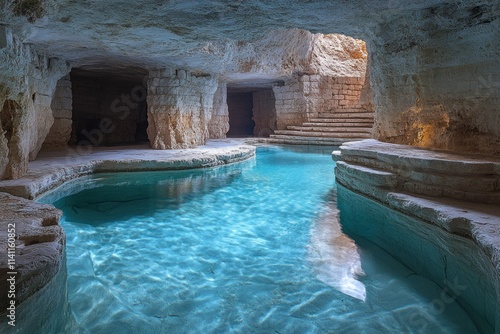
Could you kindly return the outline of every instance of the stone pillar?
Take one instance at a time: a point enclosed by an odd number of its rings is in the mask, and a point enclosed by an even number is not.
[[[66,75],[57,82],[56,90],[53,97],[51,105],[54,121],[49,133],[47,136],[43,145],[45,147],[65,147],[70,140],[72,128],[72,94],[70,76]]]
[[[304,96],[303,86],[296,76],[285,81],[284,85],[274,86],[273,90],[276,102],[275,106],[276,108],[276,126],[278,130],[284,130],[290,125],[301,125],[306,119],[306,114],[307,102]]]
[[[211,118],[211,112],[213,105],[214,95],[218,87],[218,81],[209,74],[201,73],[191,73],[185,70],[162,69],[150,71],[148,82],[148,127],[147,132],[152,147],[156,149],[167,149],[190,148],[205,144],[209,136],[208,123]]]
[[[227,101],[227,84],[224,82],[220,82],[214,97],[212,110],[211,114],[211,118],[208,124],[209,138],[212,139],[226,138],[226,135],[229,130],[229,115]]]

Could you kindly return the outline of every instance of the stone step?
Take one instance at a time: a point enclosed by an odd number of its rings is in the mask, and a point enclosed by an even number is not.
[[[273,134],[275,135],[270,135],[270,138],[268,138],[268,142],[285,144],[306,145],[312,145],[333,146],[340,146],[346,142],[356,140],[354,139],[336,138],[314,137],[289,136],[287,135],[277,135]]]
[[[302,126],[307,127],[341,127],[345,126],[354,127],[363,127],[370,128],[373,126],[373,122],[365,121],[367,122],[356,122],[352,120],[348,122],[340,122],[336,121],[332,122],[306,122],[302,124]]]
[[[371,127],[362,126],[362,127],[347,126],[327,127],[321,127],[301,126],[288,126],[287,129],[290,130],[294,130],[304,132],[344,132],[367,133],[371,133]]]
[[[334,110],[327,112],[320,112],[315,115],[318,115],[319,117],[333,115],[341,113],[348,114],[374,114],[374,112],[369,111],[361,109],[336,109],[338,110]]]
[[[314,118],[314,119],[345,118],[372,118],[373,120],[374,114],[375,113],[365,112],[352,113],[346,112],[341,112],[337,113],[324,113],[318,114],[318,116]]]
[[[316,137],[339,138],[356,138],[361,139],[372,138],[371,134],[366,132],[352,132],[354,131],[346,132],[310,132],[290,130],[275,130],[275,135],[286,135],[304,137]]]
[[[373,124],[373,118],[327,118],[323,119],[313,118],[308,122],[304,123],[305,124],[320,124],[339,123],[366,123]]]

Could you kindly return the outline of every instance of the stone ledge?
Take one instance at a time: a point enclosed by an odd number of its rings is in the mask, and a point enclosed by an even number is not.
[[[11,276],[8,272],[16,272],[16,304],[21,303],[51,281],[53,277],[60,269],[65,241],[65,235],[63,230],[58,224],[62,212],[52,206],[31,201],[4,193],[0,193],[0,210],[2,214],[2,220],[0,224],[0,248],[4,251],[0,260],[0,291],[5,292],[9,291],[7,278]],[[8,243],[8,230],[15,225],[15,243],[16,249],[15,264],[10,269],[7,255]],[[8,303],[7,293],[2,293],[0,297],[0,305],[4,311]]]
[[[463,237],[473,242],[484,256],[485,261],[491,265],[491,269],[480,267],[484,272],[484,279],[489,280],[496,291],[495,300],[500,300],[500,209],[498,205],[498,183],[494,183],[494,189],[487,187],[480,192],[477,191],[480,181],[486,179],[499,180],[500,163],[498,159],[479,156],[450,154],[445,152],[427,150],[401,145],[382,143],[374,139],[347,143],[340,147],[340,151],[333,151],[332,158],[337,162],[335,170],[336,180],[342,186],[355,193],[360,194],[408,217],[414,218],[423,224],[431,224],[451,234]],[[459,189],[470,196],[452,196],[444,197],[442,192],[432,192],[440,187],[464,187]],[[420,176],[419,185],[424,188],[415,189],[405,186],[415,169],[419,170]],[[450,184],[437,182],[436,175]],[[500,329],[500,317],[495,324]],[[493,276],[486,273],[490,271],[496,272]],[[425,181],[430,182],[429,186],[425,188]],[[471,178],[479,183],[469,182]],[[469,304],[474,305],[473,301],[468,300]],[[442,247],[447,247],[446,243],[442,243]],[[471,198],[473,201],[464,201]]]
[[[119,172],[165,170],[191,169],[217,166],[241,161],[255,156],[255,147],[246,145],[240,140],[210,140],[207,145],[192,149],[162,150],[155,150],[146,145],[136,146],[110,147],[92,148],[91,152],[78,155],[74,148],[68,148],[63,152],[59,150],[51,150],[42,152],[36,160],[30,163],[28,174],[21,179],[0,181],[0,191],[28,199],[34,199],[46,192],[70,180],[93,173],[106,172]]]
[[[466,185],[476,190],[477,185],[467,179],[476,177],[480,180],[485,175],[499,180],[500,174],[489,174],[500,170],[500,162],[494,157],[489,162],[488,157],[464,155],[463,160],[459,160],[460,155],[414,148],[407,146],[384,143],[372,140],[345,143],[340,147],[341,151],[333,151],[332,156],[337,162],[335,172],[337,182],[349,189],[374,199],[394,209],[438,226],[449,232],[472,238],[490,256],[496,268],[500,271],[500,209],[496,204],[498,193],[497,187],[492,191],[486,190],[482,193],[468,191]],[[433,193],[432,190],[439,187],[434,176],[440,172],[444,165],[448,167],[449,175],[440,174],[444,181],[448,180],[450,184],[444,187],[463,186],[460,190],[479,197],[474,197],[475,201],[466,201],[454,198],[443,198],[443,192]],[[407,176],[412,173],[413,167],[422,169],[421,186],[428,177],[431,183],[424,191],[419,190],[412,192],[408,186]],[[479,199],[490,199],[479,203]],[[397,163],[402,163],[403,167],[398,167]],[[460,171],[465,174],[460,176]]]
[[[334,160],[342,159],[345,163],[354,166],[362,166],[391,173],[397,176],[398,183],[385,187],[395,191],[407,192],[425,196],[438,197],[444,197],[466,201],[482,203],[500,204],[500,158],[477,155],[463,155],[441,151],[428,150],[409,146],[385,143],[374,140],[363,140],[355,142],[348,142],[341,146],[341,154],[337,151],[331,155]],[[339,169],[347,169],[347,165],[339,165]]]

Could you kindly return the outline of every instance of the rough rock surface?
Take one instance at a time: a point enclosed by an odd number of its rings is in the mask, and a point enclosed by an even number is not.
[[[3,251],[0,260],[0,283],[1,291],[5,292],[9,290],[7,278],[11,276],[7,272],[16,272],[16,303],[21,303],[50,282],[55,274],[59,271],[63,257],[65,238],[64,230],[57,224],[63,212],[52,206],[38,203],[4,193],[0,193],[0,210],[2,214],[2,221],[0,225],[0,247]],[[9,260],[7,256],[8,240],[8,231],[11,227],[15,229],[15,241],[16,251],[13,269],[9,268]],[[3,293],[0,297],[0,305],[4,310],[8,302],[7,293]]]
[[[363,191],[368,195],[377,195],[367,193],[370,185],[392,191],[407,192],[426,196],[439,197],[446,197],[471,202],[496,204],[500,206],[500,158],[477,155],[453,154],[448,152],[414,148],[403,145],[385,143],[374,140],[363,140],[365,141],[346,143],[341,147],[342,161],[338,163],[338,173],[345,181],[355,183],[358,176],[367,173],[372,175],[372,180]]]
[[[73,102],[70,77],[68,75],[61,78],[57,83],[53,98],[51,103],[51,107],[54,119],[54,122],[43,144],[46,147],[65,147],[68,143],[71,137],[72,125],[72,102]]]
[[[30,45],[23,44],[21,40],[13,34],[11,28],[1,27],[0,32],[5,42],[0,48],[0,170],[0,178],[17,178],[26,173],[28,161],[35,159],[54,121],[51,108],[52,96],[55,90],[57,81],[63,76],[68,73],[70,68],[65,62],[42,53],[34,51]]]
[[[316,33],[341,33],[365,40],[370,53],[371,79],[377,116],[375,132],[377,139],[419,146],[499,155],[500,133],[498,67],[496,63],[500,45],[496,36],[500,25],[498,3],[486,0],[446,2],[431,0],[408,1],[398,0],[384,2],[360,1],[350,3],[333,1],[275,1],[271,2],[218,0],[203,4],[188,2],[149,2],[141,7],[121,1],[102,2],[93,0],[83,1],[32,1],[24,8],[15,5],[18,1],[3,1],[0,21],[9,29],[13,28],[25,44],[32,44],[33,48],[68,61],[73,67],[116,72],[125,68],[138,67],[149,69],[172,68],[222,75],[230,82],[253,82],[272,79],[298,71],[307,71],[314,67],[306,64],[319,50],[348,48],[352,60],[359,55],[360,48],[349,42],[334,43],[335,36],[311,52],[310,47],[318,38],[304,30]],[[329,63],[328,69],[356,67],[353,60],[346,63]],[[320,55],[311,64],[324,62]],[[293,28],[305,29],[297,32],[289,32]]]
[[[208,131],[210,139],[219,139],[226,138],[226,135],[229,129],[229,117],[227,101],[227,84],[224,82],[219,82],[218,87],[214,95],[213,101],[213,105],[211,111],[211,117],[208,123]]]
[[[1,113],[7,136],[0,138],[0,178],[20,178],[26,171],[28,160],[35,158],[43,143],[47,147],[64,147],[71,134],[71,144],[86,140],[80,133],[95,133],[103,118],[113,121],[113,132],[100,131],[98,143],[104,145],[128,143],[137,139],[135,133],[140,122],[136,116],[122,120],[109,106],[114,101],[108,101],[104,90],[97,87],[107,76],[127,79],[140,77],[149,72],[148,89],[148,136],[152,147],[157,149],[186,148],[204,144],[208,138],[224,138],[229,128],[227,106],[225,102],[227,85],[269,89],[285,78],[298,93],[309,94],[296,84],[297,78],[306,75],[365,77],[367,55],[365,43],[350,37],[334,34],[313,34],[304,30],[295,29],[268,31],[251,40],[230,39],[205,42],[185,36],[179,36],[164,50],[171,35],[162,33],[163,43],[152,45],[157,36],[146,29],[139,33],[140,39],[129,45],[129,41],[111,42],[105,47],[86,46],[84,28],[72,35],[66,35],[66,41],[59,40],[63,31],[51,32],[51,12],[57,21],[63,20],[70,26],[84,24],[56,14],[66,6],[51,6],[44,2],[21,2],[21,7],[6,1],[0,20],[6,23],[0,27],[0,49],[6,67],[0,69],[0,80],[6,88],[0,94],[0,103],[4,102]],[[296,94],[298,99],[294,103],[282,104],[277,113],[279,124],[296,125],[303,121],[304,112],[309,114],[308,100]],[[73,66],[80,72],[105,73],[93,79],[78,79],[72,71],[71,82],[63,78]],[[269,123],[265,129],[255,129],[258,134],[269,135],[274,129],[274,119],[262,119],[262,123]],[[78,45],[78,52],[68,45],[63,53],[54,43]],[[181,61],[172,61],[171,52],[184,52]],[[71,84],[76,91],[83,94],[71,94]],[[100,33],[96,31],[94,38],[99,38]],[[135,52],[142,45],[140,55]],[[128,39],[135,39],[133,35],[128,35]],[[115,52],[122,54],[116,58]]]
[[[481,1],[473,2],[443,2],[418,11],[397,13],[392,19],[381,23],[370,44],[375,45],[377,56],[372,56],[371,81],[375,96],[375,106],[377,113],[375,128],[376,138],[381,140],[424,147],[445,149],[461,152],[476,152],[500,156],[500,92],[499,88],[500,68],[496,63],[500,50],[500,44],[496,38],[500,26],[498,2]]]

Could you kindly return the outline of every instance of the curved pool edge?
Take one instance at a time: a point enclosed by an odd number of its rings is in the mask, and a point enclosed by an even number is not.
[[[340,152],[333,152],[333,159],[337,162],[335,172],[338,191],[338,204],[342,214],[349,216],[350,222],[343,222],[343,228],[346,232],[363,237],[378,245],[413,270],[430,278],[442,287],[444,292],[450,288],[448,282],[459,279],[466,284],[457,283],[458,286],[468,286],[456,297],[483,332],[500,333],[500,212],[496,205],[498,190],[487,186],[489,181],[495,182],[500,176],[500,162],[482,157],[460,156],[456,154],[366,140],[340,146]],[[435,255],[428,252],[427,248],[434,249]],[[491,204],[484,203],[484,198],[489,198]],[[353,201],[359,204],[353,206]],[[435,193],[440,189],[444,191]]]
[[[12,195],[28,199],[34,199],[70,180],[83,176],[96,173],[109,172],[154,171],[191,169],[213,167],[238,162],[255,157],[256,146],[246,145],[243,141],[229,140],[210,140],[206,145],[190,149],[164,150],[155,150],[145,146],[132,146],[93,148],[91,152],[79,154],[75,148],[67,148],[62,150],[42,152],[38,158],[30,163],[27,175],[19,179],[0,181],[0,192],[8,193]]]
[[[21,179],[0,181],[0,207],[4,224],[0,224],[0,233],[8,235],[9,222],[15,223],[15,262],[11,268],[6,254],[0,261],[0,280],[6,289],[1,291],[8,291],[8,275],[13,271],[17,273],[15,284],[17,316],[22,316],[25,301],[43,299],[44,291],[61,280],[57,278],[64,264],[65,233],[59,223],[62,212],[51,205],[39,203],[33,200],[67,182],[87,175],[106,172],[119,172],[183,170],[221,166],[239,162],[255,157],[256,147],[244,144],[242,140],[211,140],[206,145],[191,149],[169,150],[163,151],[151,149],[145,146],[135,146],[104,148],[93,148],[91,153],[77,154],[71,147],[64,150],[43,152],[38,159],[30,163],[28,174]],[[5,294],[2,301],[2,307],[10,303]],[[4,238],[1,245],[8,249],[8,239]],[[0,316],[6,317],[6,312],[0,312]]]

